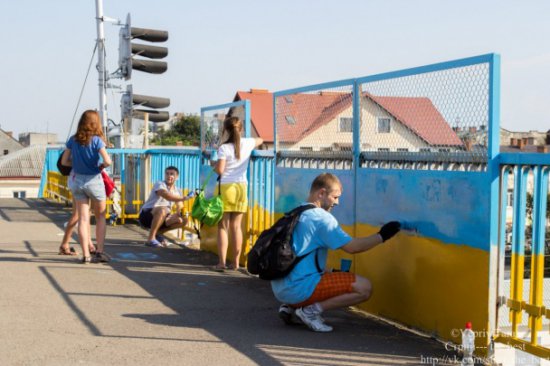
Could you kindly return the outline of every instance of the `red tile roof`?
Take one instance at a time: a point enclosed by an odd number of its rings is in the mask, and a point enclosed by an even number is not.
[[[335,116],[350,106],[351,97],[349,93],[318,93],[314,94],[296,94],[278,98],[277,105],[278,110],[277,119],[277,130],[279,142],[284,143],[296,143],[322,126],[333,120]],[[294,122],[293,124],[287,121],[287,117],[293,118]]]
[[[339,114],[350,107],[352,102],[351,93],[337,92],[323,92],[319,93],[303,93],[279,97],[277,101],[278,112],[277,117],[277,125],[279,142],[296,143],[322,126],[330,122]],[[462,145],[463,143],[428,97],[397,97],[375,96],[365,92],[364,96],[380,106],[406,127],[430,145]],[[237,91],[234,101],[247,99],[251,101],[251,119],[253,125],[261,138],[268,142],[273,142],[273,94],[265,90],[253,90],[249,92]],[[291,122],[287,121],[287,117],[294,119]]]
[[[251,104],[251,123],[258,134],[265,142],[273,143],[274,140],[273,135],[273,94],[266,90],[252,89],[250,92],[238,91],[235,96],[234,101],[246,100],[250,100]]]
[[[371,99],[421,138],[431,145],[462,145],[462,141],[456,134],[451,127],[433,104],[429,98],[425,97],[396,97],[376,96],[366,93],[366,97]]]

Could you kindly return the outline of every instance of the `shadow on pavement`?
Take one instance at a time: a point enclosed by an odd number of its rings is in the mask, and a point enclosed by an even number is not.
[[[333,333],[320,334],[309,331],[303,326],[286,326],[277,316],[278,304],[273,296],[268,282],[234,271],[222,273],[213,272],[208,268],[217,262],[213,254],[178,246],[156,249],[143,246],[145,232],[135,225],[108,227],[106,251],[114,258],[109,264],[82,265],[77,262],[79,257],[48,259],[42,257],[42,247],[24,240],[25,247],[32,256],[28,259],[17,257],[18,251],[5,251],[11,256],[1,257],[0,261],[37,261],[42,273],[68,306],[93,335],[102,337],[165,340],[188,342],[223,342],[255,363],[263,365],[297,364],[306,365],[371,364],[384,365],[407,364],[421,364],[424,357],[455,356],[446,350],[443,345],[431,339],[424,338],[352,312],[342,310],[328,312],[322,315],[334,329]],[[93,301],[99,298],[103,300],[146,301],[157,301],[170,310],[162,313],[122,311],[120,321],[141,319],[144,324],[160,325],[172,329],[194,328],[208,334],[197,338],[183,337],[174,331],[155,336],[144,330],[129,334],[103,331],[81,307],[82,300]],[[89,276],[91,282],[93,273],[114,271],[138,286],[143,294],[87,292],[80,287],[73,291],[61,284],[51,271],[65,271],[68,275],[78,270],[80,276]],[[37,213],[60,225],[71,214],[60,203],[37,200]],[[2,214],[14,218],[9,208],[2,207]],[[74,261],[74,268],[66,264]],[[24,207],[12,209],[28,210]]]

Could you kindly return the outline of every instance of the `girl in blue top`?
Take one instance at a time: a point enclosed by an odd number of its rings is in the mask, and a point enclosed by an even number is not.
[[[76,133],[68,140],[62,159],[62,165],[72,165],[73,173],[70,177],[71,181],[71,189],[76,205],[76,210],[78,214],[78,234],[83,253],[82,262],[86,264],[91,262],[88,244],[90,240],[89,222],[90,218],[89,213],[90,199],[96,220],[96,236],[97,246],[94,261],[101,262],[108,262],[108,256],[103,252],[106,229],[105,215],[106,211],[106,197],[104,184],[100,173],[102,169],[113,164],[106,150],[105,139],[102,129],[99,113],[93,110],[87,110],[82,115],[79,121]],[[100,165],[100,156],[103,161]]]

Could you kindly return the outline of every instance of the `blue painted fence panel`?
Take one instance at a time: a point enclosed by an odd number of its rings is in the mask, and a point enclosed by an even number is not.
[[[379,226],[388,221],[397,220],[403,223],[406,229],[417,231],[419,235],[438,239],[446,243],[463,244],[489,251],[489,216],[490,204],[489,195],[490,187],[486,174],[469,172],[445,171],[383,170],[360,169],[358,173],[358,188],[357,223],[361,223]]]

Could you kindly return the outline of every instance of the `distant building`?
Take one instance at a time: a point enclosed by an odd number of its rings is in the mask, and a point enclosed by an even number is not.
[[[365,93],[362,99],[361,122],[363,127],[361,133],[362,151],[404,151],[445,151],[450,150],[483,151],[487,149],[488,130],[485,125],[463,128],[451,127],[428,98],[377,96]],[[281,97],[278,101],[278,143],[288,149],[305,150],[345,150],[351,147],[352,115],[350,94],[331,92],[322,92]],[[236,91],[233,101],[249,100],[251,104],[251,137],[262,137],[267,148],[273,148],[273,94],[265,89],[250,89],[250,91]],[[500,136],[500,152],[527,152],[550,153],[550,130],[546,132],[531,131],[527,132],[514,132],[501,127]],[[228,113],[244,118],[243,108],[233,108]],[[209,125],[216,121],[207,121]]]
[[[500,138],[500,152],[518,152],[541,153],[550,153],[550,129],[546,132],[531,131],[527,132],[513,132],[505,129],[501,129]]]
[[[22,149],[23,147],[18,141],[13,138],[13,133],[0,129],[0,157],[7,155],[14,152]]]
[[[511,145],[511,140],[514,139],[517,141],[517,139],[527,139],[528,144],[536,146],[541,145],[546,145],[550,144],[547,140],[550,130],[547,132],[532,131],[524,132],[516,132],[501,128],[500,135],[500,146],[506,146]]]
[[[265,147],[269,148],[273,148],[274,139],[273,128],[273,94],[266,89],[250,89],[250,92],[238,91],[234,97],[233,101],[249,100],[251,103],[251,137],[261,137],[264,141]],[[237,114],[232,111],[231,115],[235,115],[244,120],[244,114],[240,109]]]
[[[53,133],[45,133],[29,132],[19,133],[19,141],[24,147],[38,145],[44,145],[57,144],[58,142],[57,138],[57,134]]]
[[[361,137],[363,151],[450,151],[463,150],[467,148],[428,98],[416,97],[401,97],[377,96],[365,92],[361,99]],[[277,123],[279,144],[283,149],[305,151],[322,151],[351,150],[352,138],[353,110],[351,93],[328,92],[298,94],[284,97],[277,101],[278,108]],[[238,91],[233,101],[251,100],[251,135],[262,137],[268,148],[272,148],[274,139],[273,134],[273,94],[264,89],[251,89],[250,92]]]
[[[26,148],[22,148],[5,156],[0,156],[0,198],[37,198],[43,166],[45,158],[46,145],[35,145]]]

